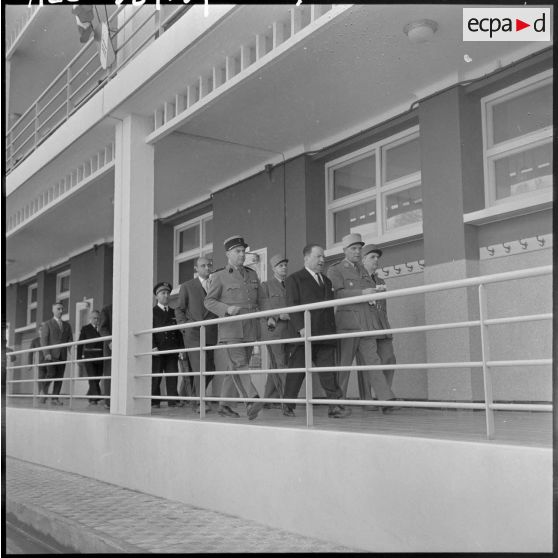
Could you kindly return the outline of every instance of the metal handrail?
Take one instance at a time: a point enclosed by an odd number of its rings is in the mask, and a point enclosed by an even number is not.
[[[54,131],[74,113],[77,107],[71,107],[68,103],[88,84],[92,85],[91,91],[84,95],[84,99],[88,99],[90,95],[102,88],[112,77],[134,57],[141,52],[149,41],[157,39],[166,30],[160,23],[141,44],[137,45],[127,57],[115,62],[114,66],[106,70],[107,74],[100,82],[95,83],[95,77],[102,68],[99,60],[97,69],[92,71],[91,75],[74,92],[69,91],[72,83],[97,56],[96,50],[83,65],[72,76],[72,68],[87,50],[91,48],[95,41],[93,35],[89,40],[75,55],[67,65],[56,76],[49,85],[15,123],[6,132],[6,153],[7,173],[12,170],[41,144],[47,138],[34,137],[39,129],[52,119],[66,104],[66,114],[57,122],[53,126],[50,132]],[[144,26],[158,16],[159,11],[153,11],[137,29],[121,45],[113,46],[115,57]],[[30,125],[26,125],[14,138],[13,134],[32,113],[35,113],[31,120],[30,124],[34,124],[33,129],[29,137],[23,139],[19,147],[15,148],[15,142]],[[54,108],[52,114],[42,123],[38,123],[38,118],[54,101],[66,89],[68,97],[58,106]],[[112,35],[111,40],[131,21],[149,6],[136,6],[132,13],[115,31]],[[57,83],[63,79],[65,84],[43,107],[39,108],[39,104],[47,95],[50,97]],[[177,5],[164,21],[168,21],[178,13],[186,13],[192,6]],[[109,26],[127,6],[121,5],[108,18],[107,22]],[[34,143],[28,150],[22,149],[30,140]],[[83,99],[77,102],[78,106],[82,103]]]
[[[552,412],[552,404],[493,403],[490,368],[520,366],[546,366],[552,363],[551,358],[511,360],[490,360],[488,326],[552,319],[552,313],[537,314],[487,319],[486,285],[509,280],[552,274],[552,265],[444,282],[367,295],[255,312],[240,315],[162,327],[145,329],[135,333],[135,337],[160,332],[200,327],[200,347],[134,353],[135,358],[200,351],[200,372],[194,372],[135,374],[135,378],[172,376],[181,377],[200,376],[200,394],[196,396],[168,396],[134,395],[134,399],[146,399],[200,401],[200,417],[205,417],[205,402],[225,401],[303,403],[306,407],[306,421],[308,426],[313,426],[313,405],[331,404],[330,400],[313,398],[312,380],[313,374],[328,371],[385,370],[386,364],[319,367],[312,366],[311,355],[311,341],[382,335],[389,333],[405,333],[467,327],[481,327],[482,361],[389,364],[389,368],[395,370],[413,370],[459,368],[483,368],[484,402],[426,401],[398,401],[397,405],[403,407],[483,409],[486,416],[486,434],[489,439],[494,438],[494,412],[499,410]],[[467,287],[479,286],[480,320],[397,328],[376,331],[343,333],[331,335],[312,336],[310,314],[313,309],[340,306],[370,301]],[[245,397],[227,398],[206,395],[203,377],[206,373],[205,364],[206,352],[237,347],[257,346],[298,342],[305,344],[305,368],[235,370],[235,374],[291,373],[304,372],[306,379],[306,394],[304,399],[250,398]],[[304,311],[305,337],[206,346],[205,331],[207,326],[227,322],[267,317],[283,313],[291,313]],[[344,400],[336,400],[337,404],[368,406],[392,406],[394,401],[370,400]],[[103,340],[111,340],[111,336],[79,342],[72,342],[33,349],[14,351],[9,354],[15,355],[57,347],[70,346]],[[210,371],[210,375],[221,376],[231,374],[228,370]],[[65,381],[89,379],[70,376]],[[11,380],[7,383],[28,382],[33,380]],[[98,357],[90,360],[105,360],[112,357]],[[29,366],[8,366],[12,370]],[[86,359],[65,361],[85,363]]]

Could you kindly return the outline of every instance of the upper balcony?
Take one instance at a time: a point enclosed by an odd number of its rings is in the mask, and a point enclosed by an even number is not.
[[[89,99],[141,52],[175,23],[192,6],[182,5],[161,6],[158,10],[155,5],[133,6],[104,6],[95,9],[95,34],[71,59],[33,102],[21,97],[27,86],[18,82],[18,96],[9,101],[9,112],[16,121],[10,125],[6,135],[6,170],[8,174],[24,160]],[[8,37],[6,46],[7,54],[13,55],[18,45],[26,47],[21,57],[14,57],[11,69],[12,81],[18,78],[18,67],[33,65],[42,73],[42,79],[34,80],[36,86],[53,74],[44,73],[44,66],[49,65],[52,73],[53,60],[67,57],[72,44],[78,44],[76,25],[68,6],[51,6],[48,10],[43,8],[38,18],[39,11],[37,7],[18,15],[14,13],[13,31]],[[107,68],[102,67],[100,52],[100,42],[101,24],[107,22],[110,40]],[[67,35],[69,27],[75,38],[71,41]],[[48,60],[42,60],[41,52],[47,52]]]

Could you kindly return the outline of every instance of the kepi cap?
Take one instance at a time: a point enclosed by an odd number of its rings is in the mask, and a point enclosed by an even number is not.
[[[383,253],[381,249],[372,244],[368,244],[363,247],[361,253],[363,258],[368,254],[372,252],[377,253],[379,258],[380,257],[381,257]]]
[[[160,282],[155,285],[155,286],[153,290],[154,295],[157,295],[159,291],[160,292],[166,289],[169,293],[172,292],[172,286],[170,283],[166,282]]]
[[[342,245],[343,249],[347,248],[352,245],[355,244],[360,244],[362,247],[365,243],[362,240],[361,234],[357,233],[352,233],[343,237],[342,241]]]
[[[242,237],[238,235],[234,235],[224,240],[224,245],[225,251],[227,251],[238,246],[242,246],[245,248],[249,247],[248,246]]]
[[[270,263],[272,268],[274,268],[280,263],[284,262],[288,262],[287,258],[280,254],[274,254],[270,259]]]

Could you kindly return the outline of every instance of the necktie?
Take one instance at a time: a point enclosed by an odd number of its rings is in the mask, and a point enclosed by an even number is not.
[[[320,273],[315,274],[317,275],[318,284],[321,286],[323,286],[323,281]]]
[[[168,308],[166,305],[164,308],[165,313],[166,312],[168,312]]]
[[[283,279],[281,282],[283,288],[285,288],[285,283]]]
[[[205,279],[201,282],[202,286],[202,287],[207,294],[207,279]]]

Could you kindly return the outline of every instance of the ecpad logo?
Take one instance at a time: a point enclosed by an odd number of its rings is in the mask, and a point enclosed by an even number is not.
[[[463,8],[463,41],[551,41],[550,28],[552,21],[550,8],[533,8],[509,7],[507,8]]]

